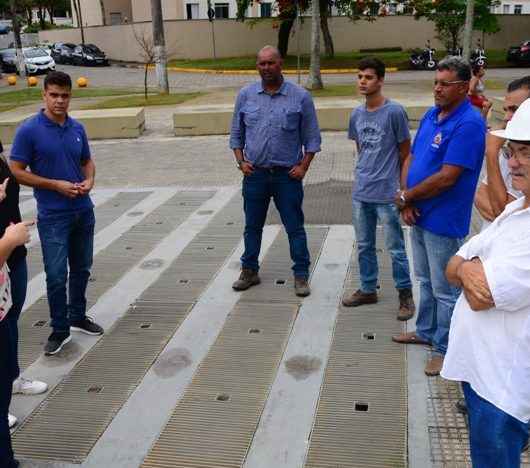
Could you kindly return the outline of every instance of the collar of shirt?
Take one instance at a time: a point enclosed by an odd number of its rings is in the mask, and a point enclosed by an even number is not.
[[[45,110],[41,109],[39,114],[39,118],[42,123],[47,126],[54,127],[66,128],[71,126],[71,119],[67,113],[66,119],[63,125],[61,125],[56,122],[52,120],[45,114]]]
[[[431,115],[431,119],[438,124],[440,124],[449,120],[457,117],[466,111],[471,105],[469,99],[466,97],[462,103],[454,109],[451,113],[440,120],[438,119],[439,115],[442,110],[439,106],[435,106],[433,111]]]
[[[523,209],[524,204],[526,200],[526,196],[522,196],[524,197],[519,198],[508,204],[503,212],[496,220],[497,224],[501,224],[507,218],[512,215],[517,216],[530,214],[530,207]]]
[[[282,75],[282,83],[279,89],[274,93],[271,95],[281,94],[286,96],[287,94],[287,89],[286,91],[287,84],[285,80]],[[262,81],[258,83],[257,91],[259,95],[260,94],[264,93],[268,94],[264,88],[263,83]]]

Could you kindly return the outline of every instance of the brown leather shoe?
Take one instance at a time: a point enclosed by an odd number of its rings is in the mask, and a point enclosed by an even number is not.
[[[427,376],[435,376],[439,375],[442,369],[444,360],[444,357],[440,355],[434,355],[427,363],[424,371]]]
[[[294,281],[295,295],[301,297],[305,297],[309,296],[311,292],[310,289],[308,282],[305,278],[299,278],[295,277]]]
[[[408,333],[403,333],[399,335],[396,335],[392,336],[392,341],[403,344],[413,344],[426,345],[430,345],[431,343],[427,341],[422,339],[415,334],[415,332],[406,332]]]
[[[413,299],[412,290],[408,288],[409,289],[399,289],[399,310],[397,316],[397,320],[404,321],[408,320],[414,316],[415,308],[415,304]]]
[[[372,304],[378,302],[377,292],[369,293],[365,293],[360,290],[355,291],[352,295],[348,297],[344,297],[342,300],[342,304],[346,307],[355,307],[366,304]]]
[[[258,272],[247,268],[242,268],[241,273],[239,279],[234,282],[232,288],[237,291],[242,291],[260,283],[260,279],[258,275]]]

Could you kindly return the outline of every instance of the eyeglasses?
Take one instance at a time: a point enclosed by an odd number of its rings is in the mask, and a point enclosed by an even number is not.
[[[508,160],[514,158],[519,164],[526,165],[530,165],[530,146],[526,146],[517,150],[514,149],[506,145],[503,150],[503,154],[504,158]]]
[[[465,80],[456,80],[452,81],[440,80],[434,80],[434,87],[439,86],[444,87],[442,88],[448,87],[455,84],[466,83],[468,82]]]

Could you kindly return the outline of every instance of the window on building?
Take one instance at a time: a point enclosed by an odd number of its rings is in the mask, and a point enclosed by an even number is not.
[[[187,19],[190,20],[199,18],[199,4],[197,3],[187,3],[186,6]]]
[[[110,24],[113,25],[118,25],[122,23],[122,16],[120,12],[110,12]]]
[[[260,16],[263,17],[271,17],[271,3],[260,3]]]
[[[218,19],[225,19],[229,18],[229,4],[227,3],[215,3],[215,18]]]
[[[521,4],[518,4],[514,5],[514,14],[519,15],[523,14],[522,13],[522,6]]]
[[[508,4],[503,4],[503,14],[510,14],[510,5]]]

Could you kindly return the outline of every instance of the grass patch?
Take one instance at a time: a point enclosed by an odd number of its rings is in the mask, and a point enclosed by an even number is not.
[[[206,93],[174,93],[176,94],[159,95],[149,94],[146,101],[143,94],[133,95],[114,98],[90,105],[84,106],[83,109],[108,109],[134,107],[159,106],[180,104],[187,101],[204,95]]]
[[[310,90],[311,94],[315,97],[354,97],[358,96],[358,92],[356,84],[353,83],[351,84],[325,85],[327,86],[324,89],[320,90]]]
[[[380,58],[385,63],[387,67],[397,67],[401,69],[410,69],[409,62],[410,51],[383,51],[379,52],[362,52],[338,53],[331,59],[324,56],[321,57],[321,69],[343,69],[356,68],[360,59],[369,56],[374,56]],[[213,70],[255,70],[255,56],[247,56],[245,57],[222,58],[215,60],[211,59],[191,60],[173,60],[169,62],[169,66],[181,68],[199,68]],[[496,67],[506,67],[510,66],[506,60],[506,52],[503,50],[487,50],[486,54],[488,57],[489,66]],[[297,66],[297,57],[290,55],[285,58],[284,65],[284,69],[289,70],[296,70]],[[301,55],[301,68],[309,68],[310,60],[310,55]],[[445,51],[439,50],[436,54],[439,59],[445,56]]]
[[[15,104],[11,104],[3,105],[5,104],[0,104],[0,113],[9,111],[16,108],[18,106]]]
[[[17,106],[26,103],[36,102],[42,100],[42,89],[38,87],[2,92],[0,94],[0,99],[2,104],[8,104]],[[143,92],[141,89],[109,88],[83,88],[81,89],[73,89],[73,98],[86,98],[112,96],[118,96],[134,94],[139,94]]]

